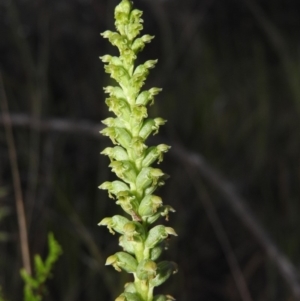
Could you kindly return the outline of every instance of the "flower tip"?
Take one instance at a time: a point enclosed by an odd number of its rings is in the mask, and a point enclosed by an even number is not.
[[[178,235],[173,228],[169,227],[165,227],[165,230],[167,234],[175,236],[179,236]]]
[[[105,218],[104,218],[97,224],[100,226],[105,225],[105,226],[109,224],[111,220],[111,218],[107,217]]]
[[[114,255],[112,255],[108,257],[105,263],[105,265],[110,265],[114,264],[117,260],[117,257]]]

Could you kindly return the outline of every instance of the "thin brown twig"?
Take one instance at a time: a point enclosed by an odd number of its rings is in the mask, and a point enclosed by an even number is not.
[[[21,250],[23,265],[28,274],[31,275],[31,267],[27,228],[26,217],[21,186],[15,143],[12,128],[12,124],[9,113],[8,103],[6,95],[2,75],[0,71],[0,76],[1,104],[3,115],[5,122],[4,124],[9,153],[10,162],[14,188],[17,214],[21,247]]]
[[[48,28],[49,19],[47,9],[43,3],[38,19],[38,25],[40,42],[38,46],[38,50],[37,61],[35,62],[29,43],[25,36],[17,4],[15,0],[11,0],[7,6],[8,15],[10,18],[10,22],[13,39],[19,52],[21,63],[25,75],[27,80],[27,93],[31,112],[32,120],[37,123],[41,117],[42,105],[42,101],[45,100],[47,92],[47,72],[49,61],[49,41]],[[27,206],[27,217],[29,228],[30,228],[32,214],[35,202],[37,192],[40,161],[40,155],[39,151],[40,143],[40,133],[33,128],[31,128],[29,143],[30,145],[29,154],[28,182],[26,194],[24,193]]]
[[[245,279],[230,243],[228,236],[225,231],[220,220],[210,197],[205,187],[199,177],[197,170],[191,170],[191,167],[184,165],[185,169],[188,175],[190,180],[194,187],[198,196],[202,203],[207,216],[212,226],[216,236],[223,250],[234,280],[242,300],[245,301],[253,301],[253,300],[247,286]],[[198,177],[196,178],[196,174]]]

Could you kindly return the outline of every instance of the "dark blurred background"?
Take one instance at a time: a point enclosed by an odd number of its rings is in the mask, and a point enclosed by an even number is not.
[[[166,118],[168,122],[150,144],[162,141],[173,146],[160,168],[172,176],[159,192],[165,203],[173,206],[177,211],[167,224],[175,228],[179,236],[169,241],[169,249],[164,256],[178,263],[180,271],[158,290],[172,295],[181,301],[267,301],[285,301],[300,300],[279,266],[281,258],[272,258],[267,246],[274,246],[285,255],[297,271],[300,263],[300,155],[300,34],[300,1],[294,0],[135,0],[136,7],[144,11],[144,33],[156,35],[156,39],[144,49],[138,60],[159,59],[157,67],[151,72],[146,87],[164,87],[150,111],[150,116]],[[65,251],[54,271],[54,277],[49,282],[49,293],[45,300],[80,301],[113,300],[123,289],[123,284],[131,278],[104,265],[106,257],[119,250],[118,237],[110,235],[107,230],[96,225],[103,218],[121,212],[106,193],[97,189],[101,182],[115,178],[108,168],[108,159],[98,154],[111,142],[96,133],[101,127],[100,121],[109,116],[102,87],[112,83],[98,57],[105,54],[117,52],[98,34],[107,29],[113,29],[113,10],[118,0],[0,0],[0,66],[12,123],[28,225],[30,256],[39,253],[45,256],[47,252],[47,233],[52,230]],[[23,286],[18,272],[22,266],[17,215],[15,207],[15,196],[8,145],[4,126],[8,122],[2,115],[0,122],[0,284],[7,300],[21,300]],[[230,195],[222,194],[222,185],[231,189],[237,199],[232,203]],[[203,159],[207,163],[205,170],[193,163]],[[247,223],[248,216],[259,229],[255,232]],[[212,179],[220,176],[219,182]],[[244,209],[239,212],[239,203]]]

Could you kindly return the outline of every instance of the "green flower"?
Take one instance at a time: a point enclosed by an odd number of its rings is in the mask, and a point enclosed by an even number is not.
[[[148,146],[145,141],[149,136],[157,134],[160,127],[164,125],[167,121],[159,117],[153,118],[148,116],[147,106],[152,105],[155,97],[162,89],[156,87],[141,91],[143,87],[151,69],[155,67],[157,60],[149,60],[139,65],[134,64],[139,52],[152,40],[154,36],[140,34],[143,28],[142,11],[133,8],[133,3],[128,0],[123,0],[115,9],[115,20],[116,32],[107,30],[101,35],[119,49],[119,56],[104,55],[100,59],[105,63],[105,70],[118,85],[105,87],[104,91],[108,96],[105,101],[110,112],[114,113],[116,117],[109,117],[102,121],[106,127],[101,131],[102,135],[109,137],[115,146],[105,148],[101,154],[107,155],[110,161],[109,166],[119,179],[112,182],[105,182],[98,188],[107,190],[110,198],[115,199],[116,203],[123,209],[127,217],[119,215],[104,218],[98,225],[107,226],[112,235],[116,232],[120,234],[119,244],[124,250],[108,257],[105,265],[111,265],[118,271],[123,270],[133,275],[134,280],[125,286],[125,290],[115,301],[170,301],[175,299],[168,295],[161,295],[153,296],[154,287],[160,286],[172,273],[177,271],[176,264],[166,261],[156,263],[164,249],[164,241],[171,236],[178,236],[173,228],[162,225],[151,226],[161,217],[165,217],[168,221],[168,213],[176,211],[170,206],[164,205],[161,197],[153,194],[159,187],[163,185],[168,176],[160,169],[151,165],[161,162],[165,153],[169,150],[170,146],[163,144],[155,146]]]

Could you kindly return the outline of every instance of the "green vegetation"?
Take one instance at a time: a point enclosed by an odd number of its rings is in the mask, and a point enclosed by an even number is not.
[[[25,269],[21,269],[21,276],[24,281],[24,301],[41,301],[46,293],[46,288],[45,283],[52,275],[53,266],[56,262],[61,254],[62,254],[62,250],[59,244],[55,239],[53,234],[49,232],[48,239],[49,252],[44,262],[40,256],[41,255],[35,255],[34,260],[35,271],[35,275],[31,276],[27,273]]]

